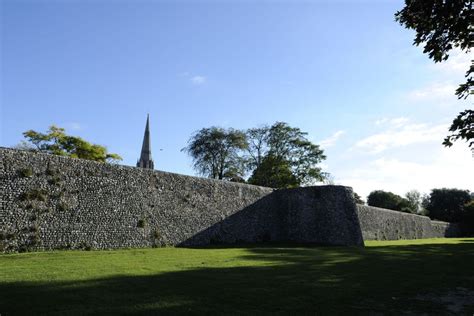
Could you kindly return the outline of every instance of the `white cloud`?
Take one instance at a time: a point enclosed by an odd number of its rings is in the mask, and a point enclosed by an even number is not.
[[[402,99],[403,102],[433,106],[448,107],[458,106],[460,102],[454,93],[461,83],[465,82],[465,74],[473,62],[473,57],[458,49],[454,49],[450,54],[448,60],[437,63],[431,62],[426,65],[432,82],[425,82],[413,90],[406,92]]]
[[[376,121],[375,124],[376,126],[387,125],[393,127],[398,127],[402,126],[408,122],[409,122],[409,118],[403,117],[400,117],[396,118],[392,118],[394,119],[387,118],[383,118]]]
[[[418,89],[413,90],[407,93],[407,97],[408,101],[417,102],[436,101],[439,103],[445,103],[448,101],[457,101],[457,97],[455,95],[455,91],[458,86],[450,82],[437,83],[432,83],[428,85]]]
[[[436,71],[442,72],[444,75],[448,75],[452,76],[456,78],[461,78],[466,72],[469,68],[471,64],[473,59],[472,54],[466,53],[458,49],[455,49],[450,52],[448,60],[438,63],[432,63],[431,68]]]
[[[372,154],[380,153],[388,149],[401,147],[416,144],[434,142],[438,142],[446,135],[449,125],[447,124],[432,125],[426,124],[418,124],[410,123],[409,119],[405,118],[397,118],[395,119],[383,119],[376,122],[378,126],[385,124],[387,129],[379,133],[367,137],[357,142],[352,149],[359,149]]]
[[[195,85],[201,85],[205,83],[206,81],[206,77],[198,75],[194,76],[190,78],[191,82]]]
[[[428,194],[431,189],[446,187],[474,190],[474,158],[471,152],[465,144],[456,144],[450,148],[439,147],[439,149],[432,157],[431,162],[421,164],[406,160],[402,160],[384,157],[371,161],[365,166],[351,170],[347,175],[343,175],[339,180],[338,178],[336,183],[353,187],[355,191],[365,198],[372,190],[387,190],[402,195],[411,189],[415,189]]]
[[[181,72],[183,73],[179,73],[178,76],[183,77],[189,80],[193,85],[197,85],[197,86],[205,84],[207,81],[207,77],[197,74],[193,74],[189,72]]]
[[[345,131],[341,130],[339,130],[329,137],[318,142],[319,145],[323,148],[327,148],[333,146],[342,135],[345,134]]]
[[[65,127],[66,129],[75,130],[79,130],[83,129],[83,127],[80,123],[76,122],[67,122],[69,123],[65,123]]]

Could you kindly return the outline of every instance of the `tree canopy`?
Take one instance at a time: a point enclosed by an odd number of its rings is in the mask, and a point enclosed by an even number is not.
[[[405,195],[405,199],[407,200],[408,209],[413,213],[418,214],[423,213],[422,204],[422,195],[419,191],[415,190],[410,190],[412,191],[408,191]]]
[[[472,5],[472,1],[468,0],[405,0],[405,8],[395,13],[395,19],[402,25],[409,29],[413,29],[416,33],[414,41],[414,45],[418,46],[424,44],[424,52],[435,62],[441,62],[447,60],[450,52],[453,48],[457,48],[466,53],[470,51],[473,38],[472,22],[473,16]],[[451,146],[453,141],[460,139],[468,141],[474,139],[474,129],[473,118],[474,114],[472,110],[465,110],[453,122],[449,131],[454,133],[447,136],[443,143],[446,146]],[[466,98],[473,93],[474,79],[473,81],[474,67],[474,59],[465,74],[466,81],[460,85],[455,92],[459,99]],[[474,152],[474,141],[470,141],[469,145]]]
[[[463,221],[466,215],[466,210],[465,206],[472,200],[470,193],[468,190],[441,188],[443,189],[433,189],[430,194],[429,200],[426,206],[428,212],[428,216],[433,219],[451,222],[459,222]]]
[[[217,127],[203,128],[192,136],[188,142],[188,146],[182,149],[193,158],[194,168],[201,174],[212,178],[243,182],[245,176],[250,174],[249,183],[257,185],[279,188],[295,187],[305,185],[324,180],[327,175],[316,165],[326,158],[319,146],[310,142],[306,137],[306,133],[283,122],[277,122],[271,126],[265,126],[241,131],[234,129],[225,129]]]
[[[469,147],[471,147],[474,152],[474,110],[465,110],[460,113],[453,121],[449,131],[453,132],[453,134],[447,136],[442,144],[449,147],[453,145],[453,142],[459,139],[466,140],[464,141],[469,142]]]
[[[226,129],[218,127],[212,127],[210,128],[204,128],[195,133],[188,141],[188,146],[182,149],[192,157],[194,167],[200,174],[216,179],[225,179],[242,178],[244,170],[244,162],[240,155],[240,151],[245,150],[248,146],[245,134],[241,131],[230,128]]]
[[[292,172],[289,163],[285,160],[280,157],[269,155],[263,158],[261,163],[253,172],[251,176],[247,182],[251,184],[274,188],[286,188],[299,187],[300,183],[296,176]]]
[[[363,204],[361,205],[365,204],[365,202],[360,195],[355,192],[353,192],[353,194],[354,200],[356,204]]]
[[[51,125],[46,133],[37,132],[33,130],[29,130],[23,133],[24,137],[26,138],[27,142],[19,145],[17,148],[43,152],[51,154],[76,158],[91,160],[99,162],[115,162],[123,159],[118,154],[108,153],[107,148],[100,145],[90,143],[79,137],[67,135],[66,136],[65,129]]]
[[[367,198],[367,205],[372,206],[383,208],[404,212],[411,213],[416,213],[410,208],[410,204],[408,200],[398,195],[391,192],[387,192],[382,190],[377,190],[371,192]]]
[[[277,122],[271,126],[266,126],[255,129],[251,129],[247,131],[248,140],[251,145],[248,148],[249,158],[249,169],[253,170],[258,177],[252,177],[253,184],[266,185],[258,179],[267,179],[273,176],[269,175],[262,177],[264,172],[270,172],[269,163],[274,168],[278,167],[281,171],[288,168],[291,171],[292,177],[279,178],[281,182],[284,178],[288,181],[285,186],[282,182],[280,187],[290,187],[302,185],[308,185],[325,180],[327,174],[323,172],[317,165],[325,159],[326,157],[318,145],[312,143],[306,138],[307,133],[303,132],[298,128],[292,127],[283,122]],[[260,166],[265,160],[267,164],[265,167]]]

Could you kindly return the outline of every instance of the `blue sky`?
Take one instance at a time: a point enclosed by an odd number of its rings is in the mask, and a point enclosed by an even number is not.
[[[445,64],[434,64],[419,48],[412,46],[414,34],[394,22],[394,13],[403,7],[403,0],[307,1],[82,1],[2,0],[1,5],[1,79],[0,146],[12,147],[21,141],[23,131],[30,129],[44,131],[52,123],[66,128],[69,133],[106,146],[124,158],[123,164],[134,165],[139,155],[147,112],[151,115],[152,145],[156,169],[192,175],[191,159],[181,152],[191,134],[202,127],[216,126],[244,128],[284,121],[309,133],[309,139],[323,146],[328,157],[322,167],[332,174],[335,183],[351,186],[364,197],[372,190],[383,189],[402,194],[411,189],[427,192],[434,187],[457,187],[474,191],[474,160],[465,143],[446,150],[441,144],[451,121],[460,110],[472,107],[472,100],[458,101],[453,93],[469,64],[469,56],[455,51]]]

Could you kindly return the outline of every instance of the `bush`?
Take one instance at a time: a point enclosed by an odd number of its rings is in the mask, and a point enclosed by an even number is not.
[[[30,201],[34,200],[41,201],[46,201],[47,197],[47,193],[45,190],[39,189],[33,189],[29,191],[24,193],[20,196],[20,199],[24,201]]]
[[[22,177],[31,177],[33,175],[33,171],[32,168],[25,168],[18,170],[18,174]]]
[[[146,224],[146,220],[144,219],[139,219],[137,223],[137,227],[140,228],[144,228]]]
[[[67,211],[68,210],[68,206],[65,202],[61,202],[57,204],[57,210],[61,212]]]
[[[48,183],[52,185],[56,185],[60,183],[61,179],[59,176],[53,176],[52,178],[48,180]]]

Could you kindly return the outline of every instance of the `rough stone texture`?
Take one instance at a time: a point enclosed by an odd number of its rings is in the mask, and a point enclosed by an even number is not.
[[[300,240],[304,240],[315,243],[341,245],[347,245],[355,241],[359,245],[363,245],[362,234],[357,214],[357,209],[353,196],[353,192],[351,188],[338,186],[326,186],[322,187],[315,187],[301,188],[297,190],[284,190],[278,191],[280,198],[280,205],[286,210],[288,210],[288,224],[284,226],[288,231],[288,239],[296,241]],[[314,227],[319,228],[314,231]]]
[[[322,244],[329,245],[350,245],[363,246],[362,234],[357,216],[357,211],[351,188],[340,186],[332,186],[328,185],[295,189],[277,190],[207,229],[197,234],[183,243],[185,245],[196,245],[218,243],[228,243],[270,241]]]
[[[461,230],[458,224],[435,221],[431,221],[429,217],[399,212],[386,209],[362,205],[357,205],[359,219],[364,240],[386,240],[409,239],[445,237],[452,237],[461,236]]]
[[[43,154],[0,148],[0,250],[5,251],[55,249],[108,249],[130,247],[144,247],[168,245],[197,246],[220,243],[275,241],[340,245],[363,245],[351,188],[337,186],[327,186],[277,191],[267,188],[180,175],[146,169],[106,164]]]

